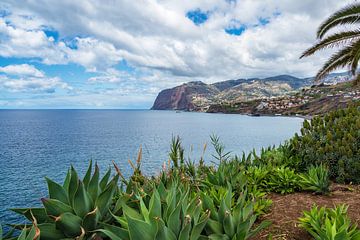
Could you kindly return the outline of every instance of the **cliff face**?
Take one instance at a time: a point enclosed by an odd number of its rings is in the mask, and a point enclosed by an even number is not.
[[[287,75],[273,76],[275,77],[263,78],[241,79],[224,81],[211,84],[206,84],[199,81],[186,83],[179,86],[161,91],[158,95],[151,109],[156,110],[175,110],[198,111],[207,111],[210,106],[218,104],[227,104],[231,102],[237,102],[250,101],[258,99],[276,97],[286,95],[302,87],[311,85],[313,82],[313,78],[306,78],[302,79]],[[347,80],[348,76],[348,73],[339,74],[329,75],[327,82]]]
[[[210,97],[217,94],[219,91],[218,89],[212,86],[206,84],[202,82],[190,82],[170,89],[166,89],[160,92],[157,97],[151,109],[156,110],[194,110],[195,107],[193,101],[193,95],[200,95],[206,97]]]

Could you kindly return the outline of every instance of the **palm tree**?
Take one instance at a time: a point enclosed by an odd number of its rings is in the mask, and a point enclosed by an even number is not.
[[[360,28],[349,30],[340,31],[340,32],[329,35],[327,35],[328,31],[336,27],[342,27],[355,25],[360,23],[360,3],[354,3],[337,11],[321,24],[317,31],[317,38],[319,42],[304,52],[300,58],[309,56],[322,49],[338,47],[342,46],[342,48],[328,59],[328,60],[317,74],[315,80],[317,82],[321,81],[326,75],[335,70],[340,68],[349,67],[352,75],[354,76],[356,85],[360,82],[360,75],[356,72],[360,58]]]

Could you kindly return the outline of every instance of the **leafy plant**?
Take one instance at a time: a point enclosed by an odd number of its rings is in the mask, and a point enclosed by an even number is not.
[[[353,225],[347,215],[347,205],[341,205],[337,206],[333,209],[322,207],[319,209],[316,205],[309,211],[303,211],[303,217],[299,218],[300,226],[303,228],[317,240],[335,240],[339,239],[356,240],[360,239],[360,231],[354,223]]]
[[[267,185],[270,191],[277,192],[282,194],[286,194],[295,192],[296,190],[300,189],[299,182],[299,176],[292,169],[285,167],[279,167],[274,169],[272,174],[269,179],[267,183]]]
[[[147,196],[138,196],[139,207],[131,207],[125,203],[122,204],[122,208],[123,214],[119,216],[114,216],[120,226],[108,225],[104,225],[105,229],[98,230],[114,240],[120,240],[124,239],[135,240],[139,239],[150,240],[154,239],[165,240],[185,240],[189,239],[194,240],[201,238],[201,234],[208,220],[210,215],[209,211],[202,212],[202,201],[197,197],[191,197],[189,193],[189,189],[182,189],[178,184],[174,184],[167,190],[161,186],[154,189],[151,198],[147,202]]]
[[[221,200],[220,205],[216,205],[212,197],[204,193],[201,194],[204,210],[210,210],[210,218],[206,224],[205,231],[209,239],[229,239],[244,240],[255,236],[262,230],[272,224],[268,221],[264,221],[258,224],[257,228],[253,227],[257,217],[254,213],[254,203],[247,200],[246,193],[245,191],[235,202],[234,200],[231,186],[229,185],[227,192]]]
[[[328,170],[325,166],[321,165],[317,166],[312,166],[308,169],[307,173],[300,175],[301,179],[301,182],[300,182],[302,189],[320,194],[328,194],[330,190],[329,188],[330,186],[330,182],[329,177]]]
[[[47,178],[46,179],[48,186],[49,198],[41,198],[44,208],[32,208],[12,209],[13,211],[22,215],[31,221],[35,219],[42,239],[82,238],[93,237],[97,234],[92,231],[101,228],[102,223],[109,222],[112,218],[109,210],[112,204],[113,197],[118,190],[117,183],[118,179],[118,175],[110,179],[111,174],[110,170],[100,179],[99,167],[95,164],[95,171],[91,175],[92,167],[92,163],[90,162],[88,169],[83,179],[80,180],[76,171],[72,166],[68,172],[64,184],[61,185]]]
[[[230,157],[231,152],[225,152],[225,146],[220,142],[220,138],[214,134],[210,136],[211,142],[215,150],[216,154],[211,155],[220,162],[228,160]]]
[[[346,182],[360,183],[360,162],[357,160],[360,159],[360,103],[356,103],[344,109],[337,110],[329,113],[322,117],[315,117],[309,121],[304,121],[301,131],[301,135],[297,135],[289,141],[293,150],[293,154],[298,156],[301,160],[299,166],[299,171],[306,171],[309,166],[322,164],[328,166],[330,179],[343,183]]]

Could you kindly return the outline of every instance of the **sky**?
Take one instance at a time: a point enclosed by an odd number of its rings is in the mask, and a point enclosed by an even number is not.
[[[305,59],[298,59],[302,52],[316,42],[316,30],[320,23],[333,12],[354,1],[351,0],[164,0],[0,0],[0,109],[14,108],[19,109],[67,108],[144,109],[150,108],[159,91],[190,81],[201,81],[209,83],[231,79],[272,76],[286,74],[301,77],[313,76],[329,55],[329,50]]]

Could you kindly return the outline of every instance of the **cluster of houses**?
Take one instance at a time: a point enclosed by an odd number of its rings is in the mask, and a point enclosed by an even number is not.
[[[280,97],[276,97],[264,98],[262,99],[260,104],[255,108],[260,111],[264,109],[277,111],[275,110],[281,110],[302,105],[308,102],[312,99],[312,97],[306,96],[284,96]]]

